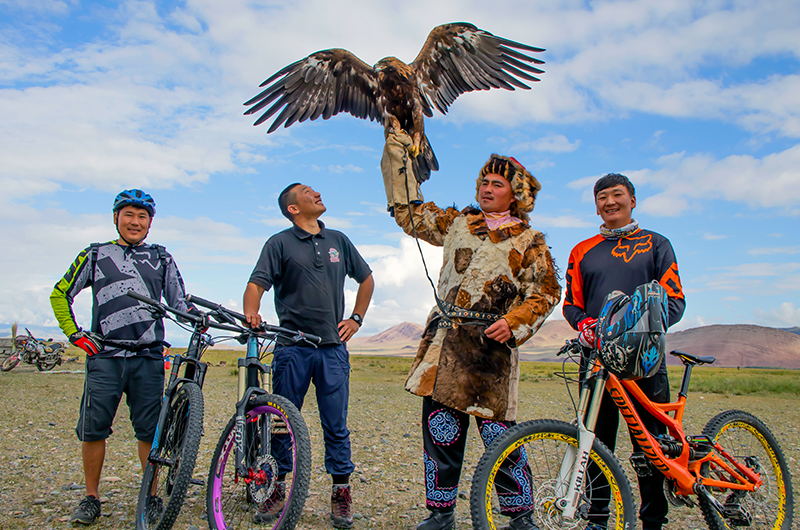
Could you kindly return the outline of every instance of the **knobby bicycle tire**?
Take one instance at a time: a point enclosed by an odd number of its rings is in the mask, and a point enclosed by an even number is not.
[[[269,521],[261,523],[258,528],[278,530],[292,530],[300,518],[308,493],[311,471],[311,445],[308,430],[300,412],[289,400],[281,396],[269,394],[255,397],[247,404],[247,409],[248,445],[245,449],[246,464],[249,470],[266,478],[260,484],[253,480],[249,484],[242,478],[236,479],[235,462],[235,414],[229,421],[220,438],[213,456],[209,472],[207,496],[207,510],[209,526],[213,530],[248,529],[253,527],[256,512],[264,505],[258,498],[271,496],[277,486],[278,463],[271,452],[265,455],[260,449],[260,430],[270,424],[270,432],[276,432],[276,423],[282,430],[280,436],[284,436],[291,444],[291,468],[285,480],[285,502]]]
[[[4,372],[8,372],[18,365],[20,361],[19,353],[13,353],[3,361],[2,365],[0,365],[0,370]]]
[[[722,448],[738,461],[759,472],[764,483],[758,491],[739,494],[731,491],[715,489],[711,493],[721,504],[741,507],[753,518],[748,528],[755,529],[788,530],[792,528],[794,503],[790,473],[783,453],[775,437],[763,422],[751,414],[737,410],[729,410],[712,417],[703,430],[703,434],[720,444]],[[706,522],[711,530],[720,530],[740,527],[720,516],[710,501],[700,495],[699,503]],[[733,481],[727,473],[706,463],[701,467],[701,475],[708,477],[719,477]]]
[[[514,496],[504,496],[505,509],[500,504],[500,498],[495,491],[496,487],[495,480],[504,462],[508,458],[511,472],[516,478],[526,474],[530,482],[530,492],[520,491],[522,500],[515,509],[522,510],[531,500],[535,521],[540,529],[573,529],[582,528],[588,523],[589,499],[593,491],[597,495],[603,490],[596,480],[592,480],[588,471],[585,477],[583,499],[574,520],[565,520],[556,506],[555,500],[563,496],[563,485],[558,484],[558,473],[567,450],[573,451],[578,445],[578,428],[572,424],[555,420],[535,420],[521,423],[505,431],[492,443],[480,459],[473,477],[470,498],[470,509],[474,530],[496,530],[508,522],[501,523],[501,512],[513,509]],[[636,512],[631,486],[619,462],[610,450],[596,438],[589,456],[591,464],[587,467],[598,470],[608,483],[609,529],[626,530],[635,528]],[[518,458],[515,462],[510,458],[515,451]]]
[[[202,432],[204,409],[203,396],[200,388],[195,382],[187,382],[180,386],[172,397],[167,415],[161,432],[156,432],[153,443],[158,443],[157,458],[171,461],[171,464],[159,464],[148,460],[143,476],[137,507],[136,520],[137,530],[167,530],[171,529],[180,512],[193,474]],[[157,501],[151,502],[152,497],[159,497],[163,503],[163,511],[156,505]]]

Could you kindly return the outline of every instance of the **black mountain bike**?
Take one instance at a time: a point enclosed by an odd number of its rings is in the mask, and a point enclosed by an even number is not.
[[[206,348],[212,344],[212,338],[204,332],[210,326],[225,329],[229,326],[220,326],[210,321],[208,315],[193,315],[169,307],[144,295],[129,291],[127,295],[148,305],[147,309],[159,318],[169,318],[188,330],[186,325],[167,314],[171,313],[192,324],[192,334],[185,356],[175,355],[164,395],[152,446],[145,468],[140,489],[136,513],[136,530],[168,530],[172,528],[183,504],[189,485],[204,486],[203,480],[192,478],[203,428],[204,406],[202,388],[207,367],[200,359]],[[183,367],[183,375],[179,374]]]
[[[189,300],[198,305],[212,310],[213,317],[240,331],[236,339],[247,346],[246,357],[238,359],[238,399],[235,413],[223,431],[213,456],[209,473],[207,493],[207,515],[211,530],[236,529],[249,529],[254,527],[290,530],[295,527],[303,509],[308,492],[311,470],[311,446],[308,431],[300,412],[288,399],[271,393],[271,367],[261,361],[272,354],[268,347],[278,338],[282,344],[303,343],[315,346],[322,340],[318,337],[262,323],[258,329],[252,329],[247,325],[245,316],[203,299],[191,296]]]

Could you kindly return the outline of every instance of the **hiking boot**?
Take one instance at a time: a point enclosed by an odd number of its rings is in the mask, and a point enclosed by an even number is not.
[[[70,518],[70,523],[77,523],[85,525],[93,524],[99,517],[101,513],[101,503],[97,497],[87,495],[80,503],[78,507]]]
[[[346,485],[333,485],[331,499],[331,519],[334,527],[341,529],[348,529],[352,527],[353,520],[351,508],[352,504],[350,484]]]
[[[269,498],[262,503],[255,515],[254,522],[258,524],[262,524],[272,522],[283,510],[286,502],[285,487],[285,482],[277,482],[274,489]]]
[[[160,497],[156,496],[151,496],[149,500],[148,511],[148,524],[151,526],[156,526],[161,518],[165,510],[165,507],[163,501]]]
[[[450,530],[455,528],[455,516],[454,511],[444,512],[435,512],[431,511],[430,515],[417,525],[417,530]]]
[[[591,523],[586,526],[585,530],[606,530],[606,526],[596,523]]]
[[[511,519],[509,524],[500,530],[539,530],[539,527],[535,523],[533,519],[533,511],[530,511]]]

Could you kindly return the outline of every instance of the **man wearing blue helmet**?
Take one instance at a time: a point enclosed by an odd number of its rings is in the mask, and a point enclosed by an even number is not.
[[[126,294],[130,290],[157,300],[163,297],[171,307],[185,311],[197,311],[184,301],[185,293],[183,281],[171,255],[161,246],[144,243],[155,214],[155,204],[151,196],[141,190],[131,189],[117,195],[113,207],[113,218],[119,238],[110,242],[90,245],[80,253],[64,276],[55,286],[50,298],[54,313],[62,330],[72,343],[86,352],[86,374],[84,391],[76,433],[82,444],[82,456],[86,483],[86,495],[70,519],[72,523],[91,524],[100,516],[98,487],[105,454],[105,441],[112,432],[112,423],[123,392],[127,397],[127,402],[138,445],[138,454],[143,467],[149,453],[157,422],[164,382],[164,327],[162,319],[156,318]],[[82,289],[91,287],[94,299],[90,331],[78,327],[72,308],[73,299]]]
[[[598,234],[576,245],[570,255],[565,278],[567,287],[563,307],[563,315],[573,328],[579,331],[579,340],[584,347],[596,347],[595,328],[607,295],[615,290],[633,296],[638,286],[655,281],[661,286],[667,297],[666,306],[667,322],[670,326],[676,324],[683,316],[685,304],[676,258],[670,241],[658,233],[641,228],[631,214],[636,205],[635,188],[628,178],[622,174],[610,173],[598,180],[594,187],[596,211],[603,221]],[[640,514],[643,530],[659,530],[667,523],[668,503],[664,491],[664,476],[657,471],[641,468],[637,470],[642,500]],[[619,416],[616,406],[606,392],[601,403],[595,433],[598,439],[613,451],[616,444]],[[669,384],[664,360],[652,377],[638,379],[637,384],[652,401],[664,403],[669,401]],[[598,499],[607,497],[600,486],[595,488],[588,516],[590,522],[586,530],[605,530],[608,521],[609,513],[608,503]],[[654,434],[664,434],[667,428],[641,407],[637,406],[637,411],[648,430]],[[591,482],[605,480],[590,466],[588,471]],[[635,439],[631,437],[635,453],[639,447]]]

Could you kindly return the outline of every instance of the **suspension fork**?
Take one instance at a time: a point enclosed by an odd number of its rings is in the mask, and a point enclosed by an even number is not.
[[[236,405],[237,410],[235,418],[234,434],[235,444],[234,450],[235,454],[235,468],[239,477],[248,477],[249,455],[244,454],[251,429],[248,429],[248,423],[246,413],[246,406],[253,395],[267,394],[267,391],[259,387],[259,373],[264,379],[270,368],[263,365],[258,358],[258,342],[256,337],[252,336],[248,339],[246,358],[238,360],[238,396],[239,400]],[[265,447],[270,448],[270,427],[269,420],[261,428],[260,440],[261,444],[259,449],[262,454]]]
[[[596,436],[594,432],[606,382],[608,378],[608,372],[604,369],[600,369],[585,379],[581,386],[581,393],[576,417],[578,430],[578,444],[577,448],[571,445],[567,448],[559,470],[556,494],[559,498],[556,502],[557,507],[561,510],[563,517],[568,520],[574,519],[583,494],[583,488],[589,461],[589,456]]]

